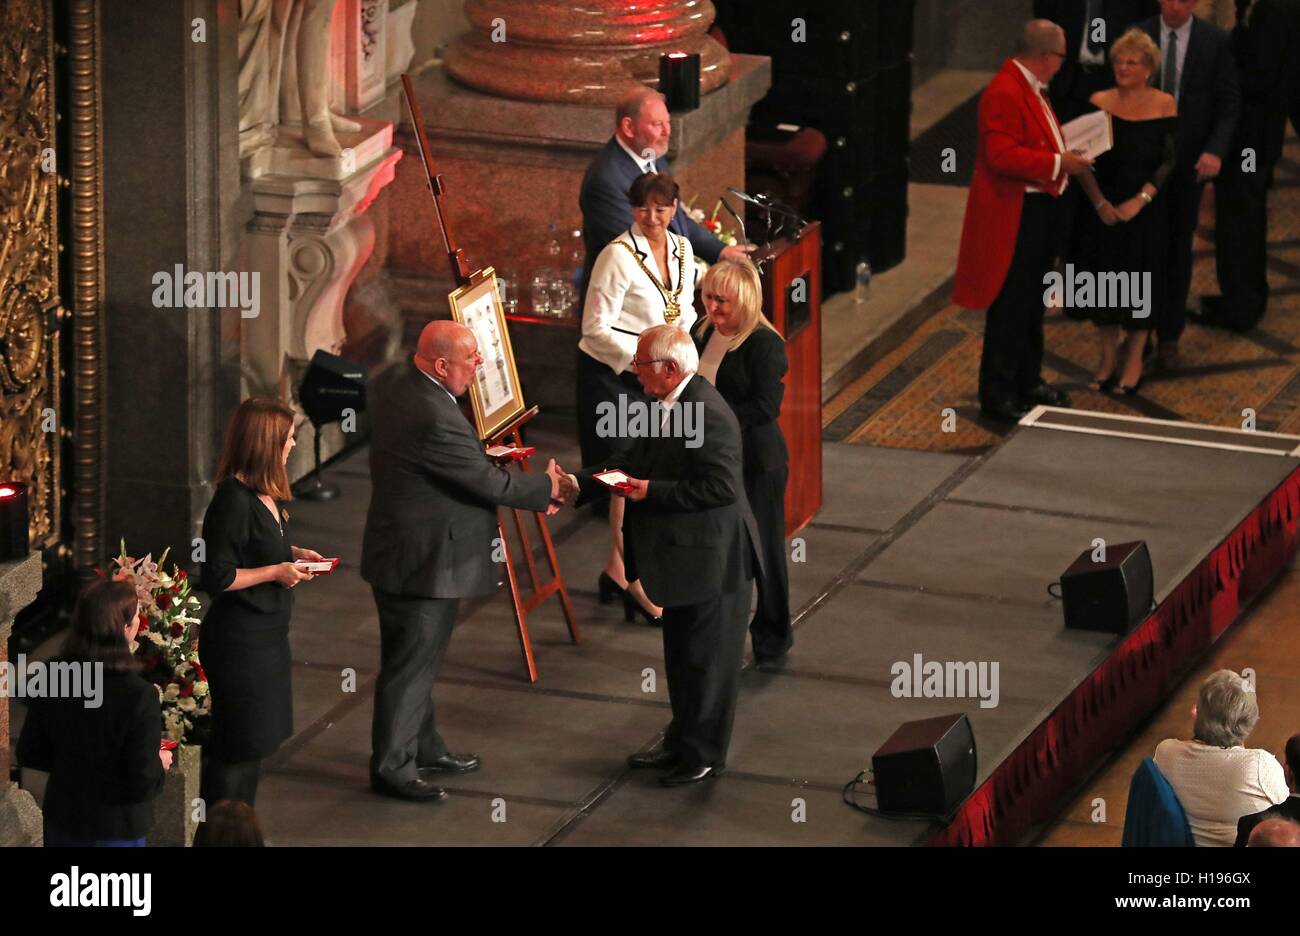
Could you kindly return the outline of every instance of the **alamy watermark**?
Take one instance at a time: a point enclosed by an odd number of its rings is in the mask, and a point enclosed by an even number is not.
[[[155,308],[240,308],[242,318],[256,318],[260,312],[260,272],[211,271],[204,273],[193,270],[186,272],[181,264],[176,264],[173,271],[159,271],[152,276],[151,283],[155,288],[151,300]]]
[[[103,663],[82,661],[27,661],[26,655],[19,653],[16,662],[0,661],[0,697],[34,699],[83,699],[85,709],[99,708],[103,702]]]
[[[979,698],[981,708],[995,708],[999,702],[1000,664],[996,662],[954,661],[924,661],[921,653],[916,653],[911,661],[898,661],[891,666],[890,673],[895,677],[889,690],[895,698]]]
[[[1044,277],[1045,290],[1043,300],[1045,306],[1056,308],[1132,308],[1134,318],[1141,319],[1151,316],[1152,295],[1152,276],[1151,272],[1105,272],[1077,271],[1072,263],[1067,263],[1063,274],[1059,271],[1052,271]]]
[[[702,446],[704,414],[703,404],[699,402],[675,403],[668,407],[659,401],[646,402],[628,399],[627,394],[620,394],[617,402],[603,401],[596,406],[597,420],[596,433],[599,438],[685,438],[685,448],[698,448]]]

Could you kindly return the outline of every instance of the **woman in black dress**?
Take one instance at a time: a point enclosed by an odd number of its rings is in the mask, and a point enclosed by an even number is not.
[[[103,665],[99,699],[68,697],[31,700],[16,752],[20,765],[50,773],[43,804],[44,843],[48,847],[142,847],[154,820],[153,801],[162,788],[173,754],[161,748],[162,720],[157,687],[140,675],[129,647],[139,628],[139,601],[130,582],[100,580],[88,585],[77,601],[70,634],[59,659],[65,663]]]
[[[1079,178],[1097,213],[1084,222],[1084,266],[1100,285],[1105,274],[1121,274],[1130,285],[1129,302],[1098,303],[1092,311],[1101,339],[1100,363],[1089,389],[1133,395],[1142,383],[1143,350],[1166,302],[1168,201],[1161,195],[1162,186],[1175,166],[1177,125],[1175,98],[1151,86],[1152,77],[1159,74],[1161,50],[1143,30],[1133,28],[1116,42],[1110,51],[1117,87],[1093,94],[1091,102],[1112,117],[1113,148],[1096,159],[1094,178],[1088,173]],[[1133,274],[1137,274],[1146,301],[1138,304],[1132,294]],[[1121,352],[1121,331],[1126,335]]]
[[[320,553],[290,545],[287,513],[276,503],[291,498],[284,465],[295,443],[292,410],[276,400],[250,399],[243,402],[232,417],[216,477],[217,488],[203,520],[206,559],[202,565],[202,585],[213,599],[200,628],[200,656],[209,682],[212,701],[211,735],[203,750],[201,797],[210,805],[229,798],[254,805],[261,761],[293,733],[288,631],[293,587],[314,577],[297,566],[295,560],[320,559]]]
[[[758,607],[749,627],[755,664],[762,671],[781,667],[793,642],[786,561],[784,500],[788,478],[788,449],[778,421],[784,393],[783,377],[789,368],[783,339],[762,312],[762,287],[757,269],[747,260],[721,260],[709,268],[701,282],[701,299],[707,314],[693,334],[700,354],[699,374],[713,384],[735,413],[742,433],[744,485],[759,530],[763,568],[757,576]]]

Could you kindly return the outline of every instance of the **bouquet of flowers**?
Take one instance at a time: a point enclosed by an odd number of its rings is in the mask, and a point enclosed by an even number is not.
[[[128,555],[123,540],[120,553],[113,561],[112,579],[131,582],[140,601],[139,633],[131,648],[142,665],[142,674],[157,686],[162,707],[164,737],[180,743],[201,743],[211,714],[211,703],[207,680],[198,658],[196,625],[201,622],[195,615],[200,605],[198,598],[191,595],[191,584],[185,571],[173,563],[170,572],[163,568],[168,550],[155,562],[150,554],[138,560]]]
[[[727,246],[734,246],[739,242],[734,231],[727,230],[718,219],[718,214],[722,206],[721,198],[716,202],[711,215],[706,217],[702,209],[692,208],[698,195],[693,197],[686,207],[687,215],[693,220],[700,224],[715,235]]]

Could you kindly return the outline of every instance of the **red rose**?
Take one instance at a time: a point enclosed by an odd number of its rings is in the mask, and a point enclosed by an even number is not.
[[[171,606],[171,600],[170,596],[166,594],[157,596],[156,603],[160,610],[164,610]]]
[[[145,614],[141,613],[138,618],[139,624],[139,631],[142,632],[148,631],[148,620]]]
[[[206,675],[202,667],[198,661],[194,660],[192,663],[195,673],[196,681],[207,681]]]
[[[181,580],[185,580],[187,577],[187,573],[182,569],[176,570],[175,578]]]
[[[192,696],[193,692],[193,687],[192,683],[187,685],[182,685],[179,691],[179,698],[186,698]]]
[[[170,629],[171,636],[178,638],[184,634],[184,626],[178,622],[173,622]]]

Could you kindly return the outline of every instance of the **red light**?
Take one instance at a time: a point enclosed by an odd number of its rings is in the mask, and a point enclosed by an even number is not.
[[[7,486],[0,486],[0,498],[7,498],[16,496],[18,492],[14,488]]]

